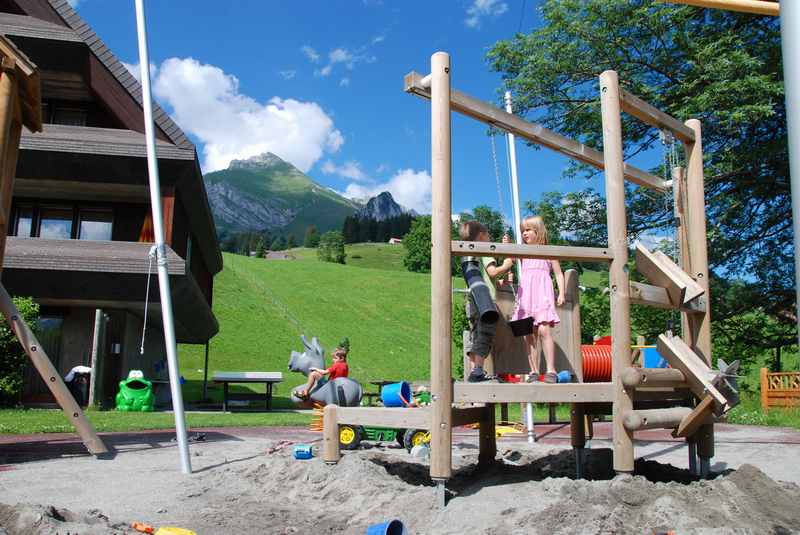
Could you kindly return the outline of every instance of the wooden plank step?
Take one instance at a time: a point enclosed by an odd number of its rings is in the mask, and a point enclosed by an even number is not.
[[[712,371],[701,358],[678,337],[670,337],[663,334],[658,337],[657,346],[658,352],[669,362],[670,366],[683,372],[689,387],[698,399],[703,399],[709,394],[715,402],[715,413],[720,414],[724,412],[729,408],[727,400],[712,383]]]
[[[692,436],[702,425],[709,422],[713,416],[714,404],[714,400],[712,396],[706,396],[689,414],[685,416],[673,434],[674,438]]]
[[[636,262],[637,270],[645,276],[650,282],[665,289],[673,308],[677,308],[690,302],[694,299],[704,294],[704,289],[698,284],[668,257],[659,251],[653,253],[637,241],[636,248]],[[640,288],[642,292],[650,289]],[[663,302],[663,295],[659,300]]]
[[[699,296],[687,303],[675,305],[671,300],[666,288],[638,282],[630,281],[630,299],[632,304],[642,305],[665,309],[677,309],[684,312],[695,314],[705,314],[706,308],[706,301],[705,296]]]

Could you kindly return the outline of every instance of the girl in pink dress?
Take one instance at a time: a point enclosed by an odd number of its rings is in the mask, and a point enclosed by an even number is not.
[[[543,380],[548,383],[557,383],[557,375],[555,367],[555,346],[551,331],[551,328],[560,322],[555,307],[563,305],[564,277],[558,260],[522,259],[516,307],[512,320],[516,320],[528,317],[533,317],[533,333],[525,337],[528,348],[528,355],[533,381],[539,374],[539,342],[541,341],[544,352],[547,369]],[[532,216],[523,220],[521,224],[522,239],[524,243],[532,245],[547,245],[547,231],[541,216]],[[555,274],[558,291],[558,299],[554,298],[553,284],[550,273],[551,269]]]

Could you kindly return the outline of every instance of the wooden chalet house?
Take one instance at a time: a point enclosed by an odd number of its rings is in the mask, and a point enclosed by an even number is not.
[[[0,0],[0,31],[40,68],[44,132],[33,134],[23,130],[14,189],[12,215],[2,280],[12,296],[32,296],[41,306],[40,341],[63,376],[75,365],[90,365],[97,308],[99,320],[95,401],[108,405],[113,402],[118,383],[132,369],[140,369],[151,379],[167,379],[155,261],[152,268],[144,355],[140,353],[150,249],[154,240],[149,198],[147,166],[140,85],[66,0]],[[177,340],[181,343],[204,344],[219,331],[212,310],[213,276],[222,269],[222,259],[195,147],[162,109],[154,109],[168,260]],[[34,370],[27,374],[23,402],[46,403],[52,398]]]

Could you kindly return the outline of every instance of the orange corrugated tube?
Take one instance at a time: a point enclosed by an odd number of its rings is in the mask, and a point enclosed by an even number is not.
[[[612,353],[610,345],[581,345],[581,349],[583,358],[583,378],[584,382],[607,382],[611,380],[612,360]]]

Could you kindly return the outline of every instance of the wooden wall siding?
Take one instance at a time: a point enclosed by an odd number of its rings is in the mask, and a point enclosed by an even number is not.
[[[58,14],[56,5],[63,3],[68,5],[66,0],[55,0],[52,4],[46,0],[14,0],[17,5],[26,13],[31,16],[62,26],[67,26]]]
[[[81,74],[72,72],[47,70],[40,73],[42,98],[46,100],[56,99],[77,102],[92,102],[93,100],[89,87]]]
[[[213,289],[213,277],[209,271],[205,263],[202,255],[198,254],[192,254],[190,261],[190,270],[196,282],[210,307],[212,305]]]
[[[106,105],[109,109],[128,129],[144,133],[144,123],[142,110],[132,96],[109,71],[105,65],[95,55],[90,55],[88,61],[89,84],[91,88]],[[156,128],[156,137],[161,140],[169,140],[168,136],[159,128]]]
[[[127,156],[141,158],[146,158],[146,147],[144,135],[136,131],[107,128],[103,128],[47,124],[44,128],[43,132],[34,134],[27,131],[23,132],[20,148],[24,150],[32,150],[116,156]],[[162,140],[157,140],[156,144],[159,160],[168,159],[192,161],[195,156],[194,151],[180,148]]]
[[[171,247],[178,255],[187,260],[187,241],[189,233],[189,219],[183,203],[183,197],[182,192],[178,190],[175,195],[173,217],[172,238]]]
[[[10,36],[16,36],[71,42],[84,42],[71,28],[58,25],[33,17],[8,13],[0,13],[0,33]]]
[[[148,270],[148,253],[151,245],[145,243],[71,240],[55,240],[36,238],[28,238],[8,237],[4,268],[11,269],[24,269],[54,271],[76,271],[114,273],[146,274]],[[185,262],[171,249],[167,247],[168,271],[171,275],[183,275],[185,271]]]
[[[119,89],[121,93],[125,93],[133,102],[137,110],[140,128],[129,128],[143,132],[143,124],[141,116],[141,87],[138,81],[132,76],[91,28],[75,11],[66,0],[38,0],[50,4],[55,13],[62,18],[64,22],[80,36],[93,53],[90,57],[90,72],[92,73],[93,87],[101,95],[110,96]],[[154,103],[154,120],[158,128],[159,137],[163,136],[180,147],[193,149],[193,145],[182,131],[160,107]],[[125,98],[121,94],[114,97],[120,104]],[[125,108],[130,107],[130,101],[121,106]],[[94,86],[95,79],[98,83],[98,87]],[[113,106],[109,106],[113,109],[120,109]]]

